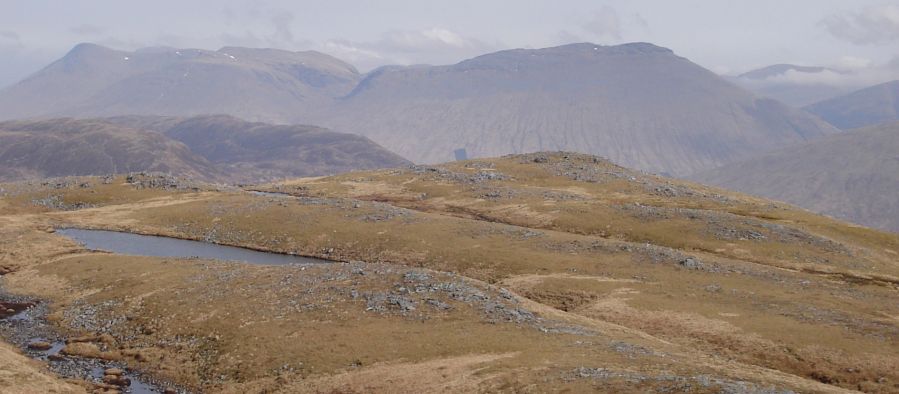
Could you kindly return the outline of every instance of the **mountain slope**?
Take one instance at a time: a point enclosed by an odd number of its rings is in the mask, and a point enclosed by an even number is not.
[[[290,177],[317,176],[357,170],[404,166],[410,162],[361,136],[334,132],[320,127],[301,125],[276,125],[245,121],[225,115],[184,118],[143,116],[119,117],[107,119],[111,122],[159,132],[188,146],[192,151],[218,166],[233,179],[245,182],[253,182]]]
[[[2,122],[0,128],[0,180],[34,179],[46,177],[76,175],[98,175],[139,171],[159,171],[208,180],[238,182],[259,182],[289,177],[326,175],[355,170],[402,166],[408,164],[406,160],[386,150],[364,137],[336,132],[312,126],[287,126],[248,122],[228,116],[208,116],[184,118],[149,116],[133,116],[82,120],[64,119]]]
[[[213,164],[191,152],[185,145],[159,134],[112,124],[99,120],[56,119],[30,122],[18,121],[0,123],[0,181],[79,175],[99,175],[140,171],[155,171],[175,173],[201,179],[220,179],[224,176]]]
[[[899,232],[899,143],[899,122],[855,130],[761,156],[747,161],[732,164],[696,175],[696,179],[707,183],[788,202],[836,217],[873,227]]]
[[[572,150],[606,156],[616,162],[640,169],[682,175],[716,166],[760,152],[836,132],[834,128],[812,116],[772,100],[758,98],[664,48],[642,42],[608,47],[582,43],[535,50],[517,49],[488,54],[450,66],[386,67],[372,72],[330,112],[311,122],[363,135],[416,162],[449,161],[455,148],[465,148],[471,158],[541,150]]]
[[[189,116],[218,113],[267,122],[316,124],[369,137],[393,151],[420,163],[452,159],[454,149],[465,148],[470,157],[542,150],[571,150],[602,155],[625,165],[655,172],[683,175],[838,131],[813,116],[769,99],[761,99],[664,48],[644,43],[604,47],[586,43],[534,50],[509,50],[489,54],[448,66],[383,67],[368,74],[363,80],[349,64],[315,52],[291,52],[268,49],[226,48],[216,51],[151,48],[128,53],[88,44],[79,45],[65,57],[18,84],[0,92],[0,117],[152,115]]]
[[[897,80],[865,88],[852,93],[813,104],[805,107],[807,111],[817,115],[832,124],[842,129],[849,129],[885,123],[899,120],[899,80]]]
[[[353,67],[335,58],[313,51],[304,52],[228,47],[215,51],[191,49],[151,48],[130,52],[118,51],[92,44],[80,44],[59,60],[19,83],[0,91],[0,119],[58,116],[76,116],[80,117],[137,114],[170,115],[184,116],[214,113],[226,113],[254,120],[283,121],[296,119],[299,113],[326,104],[331,98],[345,94],[355,85],[360,75]]]

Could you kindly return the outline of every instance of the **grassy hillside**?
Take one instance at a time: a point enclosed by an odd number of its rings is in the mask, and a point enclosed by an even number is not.
[[[893,392],[899,389],[899,236],[851,225],[778,203],[709,187],[640,174],[592,156],[564,153],[542,153],[295,180],[253,188],[292,195],[257,195],[245,191],[208,188],[137,189],[133,184],[88,180],[83,188],[6,183],[0,205],[0,266],[5,267],[4,290],[51,301],[51,321],[70,336],[108,334],[101,356],[118,358],[158,378],[205,391],[237,392],[634,391],[738,392]],[[120,256],[84,250],[47,229],[66,226],[126,230],[320,257],[344,263],[271,267],[209,261]],[[92,208],[61,211],[34,204],[51,194],[68,205]],[[85,325],[85,311],[109,325]]]

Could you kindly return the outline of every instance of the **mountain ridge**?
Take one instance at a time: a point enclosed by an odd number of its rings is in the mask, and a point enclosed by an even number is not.
[[[320,127],[297,125],[274,125],[257,122],[248,122],[226,115],[190,117],[133,116],[112,118],[73,119],[69,118],[41,120],[0,122],[0,180],[6,181],[75,175],[99,175],[138,171],[156,171],[216,182],[260,182],[291,177],[326,175],[354,170],[402,166],[410,163],[361,136],[334,132]]]
[[[513,49],[485,54],[450,65],[387,66],[361,76],[351,65],[321,53],[228,47],[215,51],[155,47],[126,53],[87,43],[75,47],[69,54],[28,79],[0,92],[0,118],[38,116],[104,117],[126,115],[194,116],[223,113],[255,122],[315,124],[335,130],[362,135],[415,162],[428,163],[450,160],[457,149],[465,149],[469,158],[548,150],[571,150],[604,156],[624,165],[658,173],[684,175],[819,136],[839,132],[817,118],[772,100],[759,98],[665,48],[645,42],[607,46],[577,43],[541,49]]]
[[[696,175],[693,179],[706,183],[787,202],[841,219],[889,231],[899,232],[899,203],[896,196],[899,191],[899,122],[871,126],[821,138],[805,144],[790,147],[741,162],[734,163]]]
[[[899,80],[895,80],[868,87],[840,96],[812,104],[804,108],[808,112],[813,113],[837,127],[844,129],[850,129],[892,122],[899,121]]]

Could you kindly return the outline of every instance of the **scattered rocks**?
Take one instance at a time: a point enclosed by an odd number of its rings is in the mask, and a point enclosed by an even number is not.
[[[103,383],[121,387],[126,387],[131,385],[131,381],[129,378],[119,375],[110,375],[106,374],[102,379]]]
[[[409,282],[422,282],[430,280],[431,276],[426,273],[422,272],[414,271],[410,271],[406,273],[405,272],[404,276],[404,281]]]
[[[27,345],[28,349],[40,351],[46,351],[52,348],[52,344],[48,342],[42,341],[35,341],[37,342],[32,342]]]
[[[422,175],[428,175],[440,179],[463,184],[478,184],[490,181],[507,180],[511,178],[490,168],[483,168],[473,174],[457,172],[438,166],[433,166],[413,165],[408,168],[413,174]]]
[[[47,361],[50,369],[64,378],[88,380],[98,389],[113,392],[133,390],[135,392],[161,392],[160,385],[154,387],[141,378],[127,374],[123,364],[114,360],[118,359],[117,354],[103,349],[107,344],[116,342],[112,336],[102,334],[71,338],[65,348],[57,330],[46,320],[49,313],[46,303],[35,300],[0,292],[0,306],[13,306],[20,311],[14,315],[0,315],[0,335],[5,340],[21,348],[25,354],[31,357]]]
[[[32,205],[42,206],[53,210],[70,211],[95,207],[95,205],[82,202],[66,203],[60,195],[50,195],[46,197],[33,199],[31,201]]]
[[[688,376],[682,376],[666,374],[660,375],[648,375],[629,371],[600,368],[578,367],[571,371],[563,374],[562,379],[568,381],[583,379],[602,381],[620,380],[632,384],[651,384],[657,386],[656,391],[663,392],[717,392],[727,394],[795,394],[793,390],[779,388],[772,386],[764,386],[751,382],[714,377],[706,375]]]
[[[689,258],[684,259],[679,262],[680,265],[688,269],[695,270],[702,269],[703,265],[699,260],[692,257],[687,257]]]
[[[137,173],[131,173],[127,175],[125,181],[137,189],[154,189],[175,190],[192,191],[196,192],[201,190],[199,183],[191,181],[187,179],[169,174],[154,172],[139,172]]]

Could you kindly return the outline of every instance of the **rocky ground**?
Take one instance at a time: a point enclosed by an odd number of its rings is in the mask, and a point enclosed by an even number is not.
[[[122,375],[174,390],[205,392],[502,392],[591,391],[772,393],[791,392],[899,391],[899,262],[898,236],[840,223],[777,203],[631,171],[587,155],[545,153],[298,180],[249,188],[262,193],[185,182],[152,175],[4,185],[0,205],[0,265],[3,269],[0,332],[25,355],[46,360],[46,370],[27,375],[36,386],[58,381],[83,390],[115,389],[107,383]],[[189,259],[125,256],[85,250],[51,229],[72,226],[169,236],[328,259],[334,263],[267,266]],[[58,346],[58,360],[49,360],[48,350],[29,349],[36,341]],[[12,319],[24,311],[35,318],[29,329]],[[15,381],[0,375],[0,388],[11,391]],[[97,373],[97,369],[122,369],[121,375]],[[60,204],[41,201],[55,195]]]

